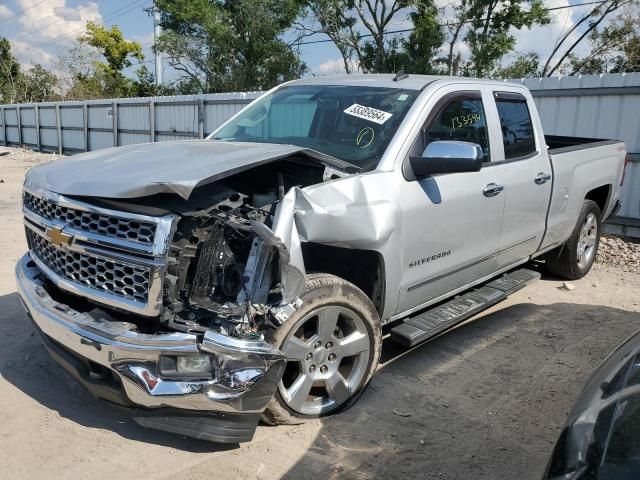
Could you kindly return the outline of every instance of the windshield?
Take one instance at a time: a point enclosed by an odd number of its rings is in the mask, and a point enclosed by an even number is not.
[[[215,133],[214,138],[219,140],[289,144],[312,149],[348,162],[366,170],[375,168],[404,117],[420,92],[415,90],[356,86],[322,86],[291,86],[281,88],[253,104],[243,113],[226,124]]]

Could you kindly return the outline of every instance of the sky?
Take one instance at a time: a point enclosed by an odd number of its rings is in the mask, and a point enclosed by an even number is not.
[[[17,58],[25,67],[32,63],[39,63],[54,70],[59,51],[65,48],[81,33],[87,21],[92,20],[107,26],[118,25],[126,38],[140,42],[146,55],[148,68],[153,71],[153,55],[150,50],[153,43],[153,19],[142,9],[151,5],[153,0],[0,0],[0,36],[4,36],[11,40]],[[536,27],[531,30],[515,31],[517,41],[516,52],[536,51],[543,59],[550,53],[557,38],[572,25],[590,6],[559,10],[551,13],[552,25]],[[342,62],[338,51],[331,42],[306,45],[300,47],[302,58],[309,68],[311,74],[333,74],[342,72]],[[582,3],[589,0],[545,0],[547,8]],[[392,30],[410,27],[410,22],[405,18],[400,18],[388,27]],[[175,75],[164,61],[164,77],[170,79]],[[437,6],[446,7],[456,0],[436,0]],[[309,41],[327,39],[320,34],[304,40]]]

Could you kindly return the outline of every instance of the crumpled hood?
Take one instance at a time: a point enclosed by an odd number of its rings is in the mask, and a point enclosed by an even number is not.
[[[192,141],[178,141],[140,144],[94,151],[56,160],[34,167],[26,174],[25,187],[38,191],[46,190],[65,195],[113,198],[133,198],[162,193],[175,193],[186,199],[196,187],[219,180],[258,165],[275,161],[294,154],[301,154],[311,159],[326,160],[323,154],[302,147],[287,145],[206,140]]]

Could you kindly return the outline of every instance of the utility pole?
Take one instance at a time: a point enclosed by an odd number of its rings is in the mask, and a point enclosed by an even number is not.
[[[148,13],[153,16],[154,22],[154,47],[157,43],[161,34],[160,19],[160,13],[159,9],[155,6],[143,9]],[[155,83],[158,87],[162,84],[162,74],[161,55],[160,51],[156,49],[155,54]]]

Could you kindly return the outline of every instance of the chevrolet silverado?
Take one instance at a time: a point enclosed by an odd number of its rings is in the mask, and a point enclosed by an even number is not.
[[[596,256],[602,223],[618,206],[625,159],[625,144],[614,140],[545,136],[530,92],[523,86],[499,81],[397,74],[323,77],[289,82],[263,94],[203,140],[139,144],[85,153],[34,167],[25,175],[23,213],[29,252],[16,264],[17,290],[50,355],[99,399],[129,410],[139,425],[213,441],[237,443],[250,440],[260,419],[271,424],[291,424],[334,413],[354,404],[376,371],[384,334],[410,348],[488,308],[539,276],[538,270],[521,267],[534,259],[560,278],[577,279],[587,274]]]

